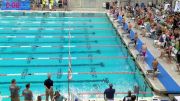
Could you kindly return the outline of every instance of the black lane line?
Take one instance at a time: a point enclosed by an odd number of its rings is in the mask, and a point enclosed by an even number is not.
[[[69,54],[69,52],[0,52],[1,55],[6,54]],[[95,50],[97,51],[72,51],[71,54],[82,54],[91,53],[95,53],[100,54],[101,53],[100,50]]]
[[[61,65],[0,65],[0,67],[20,67],[18,68],[25,67],[66,67],[70,65],[66,64],[63,64]],[[104,67],[104,63],[100,62],[102,63],[90,64],[73,64],[70,66],[75,67],[79,67],[82,66],[80,67],[87,66],[91,66]]]
[[[63,41],[65,42],[61,41],[63,42],[56,42],[58,41],[54,42],[37,42],[39,41],[33,42],[21,42],[23,41],[17,42],[12,42],[14,41],[8,42],[3,42],[1,41],[0,43],[20,43],[24,44],[27,43],[25,44],[38,43],[68,43],[68,41]],[[71,43],[86,43],[88,42],[86,41],[71,41]],[[87,41],[89,42],[98,43],[98,41],[97,40],[93,40],[91,41]]]

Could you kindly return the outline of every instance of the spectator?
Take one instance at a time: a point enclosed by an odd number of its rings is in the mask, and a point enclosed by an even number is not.
[[[137,96],[133,95],[132,94],[131,101],[136,101],[136,97]]]
[[[55,9],[54,8],[54,0],[49,0],[49,10]]]
[[[68,9],[68,0],[62,0],[63,6],[65,11],[69,10]]]
[[[50,95],[51,101],[52,101],[53,97],[53,81],[51,80],[51,76],[52,75],[48,74],[48,79],[45,80],[44,83],[46,90],[45,95],[46,93],[46,101],[49,101],[49,97]]]
[[[111,84],[109,84],[109,88],[107,88],[104,92],[104,97],[105,101],[111,100],[112,101],[114,100],[115,89],[111,88],[114,86]]]
[[[66,101],[68,99],[63,96],[57,91],[56,91],[53,98],[53,101],[61,101],[65,100]]]
[[[59,0],[58,3],[58,7],[61,8],[62,6],[62,0]]]
[[[171,63],[171,56],[172,48],[174,47],[170,46],[166,48],[161,52],[161,54],[159,58],[162,58],[166,53],[168,56],[168,63]]]
[[[42,0],[42,9],[43,11],[46,7],[46,0]]]
[[[123,98],[123,101],[132,101],[131,91],[128,91],[128,95]]]
[[[142,46],[141,53],[143,57],[143,62],[144,64],[146,54],[147,48],[146,44],[145,42]]]
[[[154,59],[153,63],[152,61],[153,73],[153,81],[156,75],[155,74],[157,71],[158,67],[158,63],[157,59]]]
[[[155,40],[155,45],[157,45],[159,47],[163,47],[164,48],[166,44],[166,35],[164,34],[162,34],[156,42]]]
[[[129,34],[132,28],[132,25],[129,21],[128,24],[128,32]]]
[[[24,97],[24,101],[33,101],[33,95],[31,90],[29,90],[30,86],[30,84],[26,84],[26,88],[23,92],[22,94]]]
[[[177,71],[180,72],[180,49],[179,49],[176,55],[177,59]]]
[[[138,37],[138,36],[137,32],[135,32],[134,41],[135,46],[136,48]]]
[[[20,101],[19,94],[20,86],[19,88],[16,84],[16,80],[14,78],[11,82],[11,84],[9,88],[10,92],[11,96],[10,94],[11,100],[12,101]]]
[[[180,40],[178,39],[179,40],[175,40],[175,49],[179,50],[180,48]]]
[[[42,100],[41,96],[38,96],[37,99],[37,101],[42,101]]]

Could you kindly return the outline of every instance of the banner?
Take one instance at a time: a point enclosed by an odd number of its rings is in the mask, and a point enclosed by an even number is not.
[[[174,12],[180,12],[180,0],[177,0],[175,4],[175,7]]]
[[[4,10],[30,10],[30,0],[2,0],[2,4],[1,9]]]

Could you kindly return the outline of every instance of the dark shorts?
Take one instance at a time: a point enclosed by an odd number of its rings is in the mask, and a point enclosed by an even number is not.
[[[177,54],[177,63],[180,64],[180,55]]]
[[[110,9],[113,9],[113,6],[110,6]]]
[[[144,50],[142,53],[142,57],[143,55],[145,58],[146,52]]]
[[[134,40],[135,46],[137,44],[137,40]]]
[[[158,71],[157,70],[157,68],[153,68],[154,72]]]

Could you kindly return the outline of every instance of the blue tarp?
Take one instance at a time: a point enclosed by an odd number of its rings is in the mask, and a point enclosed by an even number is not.
[[[130,38],[131,40],[134,39],[135,35],[134,31],[132,30],[130,30]]]
[[[163,85],[166,89],[168,93],[180,93],[180,87],[172,78],[165,70],[161,64],[158,65],[158,70],[160,71],[160,75],[159,73],[158,78]],[[154,58],[150,51],[148,49],[146,53],[146,57],[145,61],[149,66],[152,70],[152,63],[154,59]],[[136,48],[140,53],[142,48],[143,43],[140,39],[138,39]]]
[[[168,92],[169,93],[180,93],[180,87],[171,77],[164,69],[160,63],[158,66],[159,72],[160,70],[160,75],[158,75],[158,78],[161,82]],[[152,63],[154,59],[153,55],[148,51],[147,50],[146,57],[146,63],[148,64],[151,69],[152,69]]]
[[[122,16],[118,16],[118,21],[121,25],[122,22],[122,18],[124,18]]]
[[[128,28],[128,24],[126,22],[123,27],[124,31],[127,31]]]
[[[141,52],[141,50],[143,43],[139,38],[137,41],[136,49],[139,51],[137,52]]]

